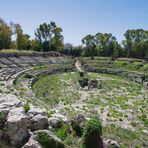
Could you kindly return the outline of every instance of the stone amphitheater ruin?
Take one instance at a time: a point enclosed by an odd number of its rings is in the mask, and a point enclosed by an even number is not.
[[[49,125],[53,127],[59,127],[61,119],[65,123],[70,122],[71,119],[65,114],[61,113],[63,105],[54,109],[57,110],[53,116],[49,118],[47,114],[47,109],[50,109],[50,107],[40,99],[36,99],[33,88],[32,87],[37,80],[42,76],[61,73],[75,72],[77,71],[73,64],[74,59],[59,54],[54,52],[50,53],[44,53],[22,54],[0,54],[0,138],[8,145],[1,145],[5,148],[21,147],[26,148],[40,148],[41,146],[38,140],[38,133],[43,131],[56,142],[60,147],[64,147],[64,144],[61,139],[57,138],[53,133],[48,130]],[[112,69],[95,67],[91,67],[84,63],[84,71],[91,73],[102,73],[113,75],[117,75],[124,78],[128,78],[133,81],[137,83],[144,84],[147,90],[147,80],[148,76],[147,74],[122,70],[120,69]],[[79,108],[75,105],[79,105],[85,101],[80,99],[72,106],[78,109],[77,114],[81,113],[85,114],[84,109]],[[30,103],[30,109],[26,114],[24,111],[24,106],[28,100]],[[82,88],[81,94],[84,98],[84,93],[88,91]],[[117,143],[112,141],[108,141],[108,144],[115,144],[119,147]],[[144,129],[145,134],[148,134],[148,130]],[[122,125],[120,121],[118,121],[121,126],[125,126],[124,124]],[[26,79],[22,79],[22,76],[28,78]],[[22,92],[19,90],[23,86]],[[102,81],[101,77],[98,81]],[[144,97],[147,99],[148,95]],[[95,115],[95,112],[91,113]],[[96,92],[96,90],[93,91]],[[106,112],[103,113],[106,114]]]

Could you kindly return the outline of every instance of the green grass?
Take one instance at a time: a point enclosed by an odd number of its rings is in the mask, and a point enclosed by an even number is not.
[[[118,142],[121,146],[122,148],[123,146],[127,148],[130,147],[136,147],[138,145],[141,147],[143,147],[143,145],[147,140],[147,135],[142,133],[141,131],[133,131],[119,127],[115,125],[109,125],[111,126],[107,126],[103,128],[103,137],[112,139],[118,141]]]
[[[88,65],[90,67],[107,68],[117,69],[128,70],[133,71],[147,73],[148,75],[148,63],[144,62],[143,60],[137,59],[127,59],[129,58],[122,59],[118,59],[115,61],[111,61],[111,59],[107,57],[95,57],[94,60],[92,60],[89,58],[84,58],[85,64],[86,65]]]
[[[54,137],[53,139],[51,135],[51,138],[47,133],[43,132],[39,132],[38,135],[39,139],[39,143],[41,144],[43,148],[50,148],[48,147],[55,148],[64,148],[64,145],[60,143],[58,143],[55,139],[54,141]]]
[[[63,127],[54,131],[54,134],[63,141],[67,138],[69,133],[71,133],[71,127],[68,125],[64,125]]]
[[[138,117],[141,112],[140,108],[142,107],[143,112],[147,112],[147,106],[143,107],[142,106],[147,104],[145,100],[141,101],[136,98],[144,96],[143,95],[143,87],[142,85],[117,76],[112,76],[105,74],[88,73],[84,75],[90,79],[102,79],[100,81],[103,86],[103,88],[90,91],[85,91],[85,93],[89,95],[87,95],[85,100],[83,101],[84,103],[85,109],[82,105],[82,109],[79,105],[73,109],[71,108],[75,102],[81,98],[81,95],[77,92],[81,90],[78,81],[80,78],[78,73],[68,72],[70,73],[56,74],[43,77],[42,77],[35,83],[33,87],[35,94],[38,99],[43,101],[47,106],[53,107],[59,103],[59,104],[63,104],[65,106],[62,111],[67,112],[69,116],[70,116],[77,112],[76,110],[80,110],[85,111],[88,116],[92,115],[94,111],[94,108],[98,109],[100,116],[104,113],[99,109],[110,106],[109,107],[109,108],[105,110],[109,113],[108,116],[109,118],[113,118],[117,120],[121,120],[121,118],[124,120],[128,118],[127,112],[133,114],[133,117],[142,122],[141,127],[143,123],[145,126],[148,122],[146,121],[145,120],[145,125]],[[136,112],[135,113],[130,110],[136,110]]]
[[[24,112],[27,113],[30,109],[30,107],[29,102],[26,102],[23,107],[24,108]]]
[[[33,53],[34,51],[23,50],[11,49],[2,49],[4,50],[0,50],[0,53],[4,53],[8,54],[6,53],[12,54],[19,53],[23,54],[24,53]]]
[[[72,103],[78,99],[79,97],[79,96],[76,90],[77,85],[76,82],[78,75],[76,75],[73,73],[67,73],[63,74],[56,74],[43,77],[42,77],[34,84],[33,88],[37,98],[38,98],[42,100],[46,103],[48,103],[48,105],[53,106],[59,103],[60,101],[66,104],[68,103],[68,104]]]

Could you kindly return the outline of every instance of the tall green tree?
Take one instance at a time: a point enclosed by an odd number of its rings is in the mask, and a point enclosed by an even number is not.
[[[114,46],[113,52],[111,56],[115,59],[119,57],[120,57],[124,56],[124,52],[121,46],[117,41],[116,43],[115,41]]]
[[[41,24],[37,29],[35,33],[36,39],[40,46],[40,50],[43,51],[59,50],[61,50],[63,47],[63,38],[62,33],[61,35],[62,30],[61,28],[56,26],[55,22],[50,22],[49,24],[45,23]]]
[[[51,32],[51,28],[50,24],[48,24],[44,23],[40,25],[39,28],[38,27],[35,33],[36,39],[38,42],[40,46],[41,50],[42,51],[46,51],[51,50],[51,45],[50,41],[51,43],[51,39],[52,33]],[[49,42],[50,44],[50,48],[49,46]]]
[[[123,42],[123,45],[126,52],[126,56],[129,57],[144,58],[146,56],[146,52],[148,48],[147,44],[148,40],[148,31],[141,29],[135,29],[137,30],[131,29],[133,30],[127,30],[125,34],[124,33],[125,39]]]
[[[0,19],[0,49],[9,49],[11,44],[11,37],[12,33],[11,28],[3,21],[5,20]]]
[[[23,30],[21,26],[19,24],[15,24],[15,28],[16,38],[17,46],[18,50],[28,50],[30,47],[30,40],[28,39],[31,37],[27,34],[23,34]]]
[[[52,30],[53,36],[52,40],[53,50],[57,51],[61,51],[64,47],[63,40],[64,39],[61,33],[62,31],[63,30],[59,27],[54,27]]]
[[[82,40],[83,45],[85,45],[85,55],[88,56],[92,56],[96,55],[103,56],[112,56],[115,51],[115,47],[116,49],[117,50],[117,46],[118,44],[115,37],[111,34],[106,33],[102,34],[104,33],[97,33],[95,36],[91,35],[89,35],[85,36]],[[119,45],[118,48],[119,50]],[[117,51],[116,52],[117,55]]]
[[[97,56],[96,46],[94,36],[89,34],[90,35],[85,36],[82,40],[82,44],[85,46],[83,54],[86,56],[89,56],[93,58],[96,54]]]
[[[18,24],[15,24],[16,36],[17,46],[18,50],[19,50],[23,49],[23,45],[24,43],[23,42],[24,40],[22,27]]]
[[[98,33],[95,35],[95,39],[96,47],[98,50],[100,56],[111,56],[113,53],[116,43],[117,42],[115,37],[111,34],[106,33],[102,34],[104,33]]]

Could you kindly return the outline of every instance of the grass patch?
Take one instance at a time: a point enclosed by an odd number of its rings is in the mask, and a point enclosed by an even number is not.
[[[104,127],[103,130],[103,135],[105,138],[109,138],[117,141],[120,145],[127,147],[136,147],[138,145],[141,147],[143,147],[144,142],[146,141],[146,137],[145,136],[147,135],[142,135],[140,131],[133,131],[126,129],[118,127],[114,125],[109,125],[111,126]]]
[[[73,73],[65,73],[63,74],[56,74],[43,77],[42,77],[34,84],[33,88],[37,98],[41,99],[42,100],[46,102],[44,103],[48,103],[51,106],[53,106],[61,102],[68,104],[72,103],[78,99],[79,97],[79,96],[76,90],[77,86],[77,81],[78,75]]]

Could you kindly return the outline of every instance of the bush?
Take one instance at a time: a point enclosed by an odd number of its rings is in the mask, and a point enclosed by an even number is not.
[[[65,140],[68,136],[69,133],[71,133],[71,130],[69,125],[67,125],[59,129],[54,132],[55,135],[62,140]]]
[[[86,123],[83,134],[83,148],[103,148],[103,144],[102,140],[100,136],[102,135],[102,126],[100,120],[96,118],[94,118],[90,120]]]
[[[28,102],[24,104],[24,112],[26,113],[30,110],[30,106]]]
[[[52,137],[49,137],[47,133],[43,132],[39,132],[41,133],[38,133],[39,138],[39,142],[43,147],[44,148],[64,148],[64,147],[61,143],[61,145],[55,141]]]

